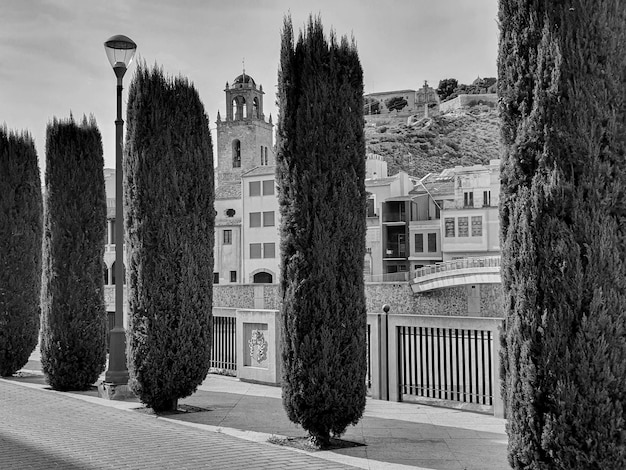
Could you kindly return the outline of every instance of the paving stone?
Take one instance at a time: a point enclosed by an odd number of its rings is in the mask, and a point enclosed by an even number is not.
[[[91,403],[57,392],[34,389],[0,380],[0,469],[41,469],[60,468],[72,470],[111,469],[198,469],[202,468],[237,469],[253,468],[258,469],[288,468],[309,469],[344,469],[352,467],[331,462],[286,448],[247,441],[223,434],[194,428],[141,413],[121,410]]]

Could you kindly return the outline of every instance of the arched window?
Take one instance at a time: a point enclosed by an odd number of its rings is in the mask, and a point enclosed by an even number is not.
[[[233,157],[232,164],[233,168],[240,168],[241,166],[241,145],[240,140],[236,139],[233,141],[232,148],[232,153]]]
[[[109,285],[109,269],[105,264],[104,266],[103,275],[104,285]]]
[[[112,285],[115,285],[116,283],[116,276],[115,263],[114,261],[111,268],[112,276]],[[125,266],[123,266],[123,284],[126,284],[125,279]]]
[[[273,278],[271,274],[263,271],[255,274],[254,273],[253,279],[253,283],[271,283],[273,282]]]
[[[252,116],[255,118],[259,118],[259,103],[258,98],[255,97],[253,100]]]
[[[268,160],[267,147],[265,147],[264,150],[264,155],[265,165],[268,165]]]
[[[245,98],[241,96],[238,96],[233,99],[232,103],[233,119],[236,120],[241,120],[246,118],[247,113],[246,106],[246,102]]]
[[[266,164],[264,160],[264,147],[262,146],[260,147],[261,155],[260,153],[261,157],[261,165],[265,165]]]

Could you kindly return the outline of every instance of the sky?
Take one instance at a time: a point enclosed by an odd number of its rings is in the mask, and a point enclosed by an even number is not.
[[[124,78],[123,115],[125,120],[127,93],[137,60],[145,60],[148,65],[157,64],[170,76],[186,76],[198,91],[214,130],[218,110],[225,116],[225,85],[245,70],[264,90],[264,113],[277,123],[276,89],[282,26],[285,15],[290,13],[296,35],[304,26],[310,14],[319,15],[326,31],[334,30],[337,36],[354,37],[364,74],[365,93],[420,88],[426,79],[435,89],[442,78],[455,78],[461,83],[470,83],[477,77],[493,77],[497,75],[496,65],[498,37],[497,0],[140,0],[3,0],[0,14],[0,123],[15,131],[26,130],[34,137],[42,173],[45,168],[45,148],[46,128],[53,118],[63,119],[72,114],[77,121],[84,115],[94,115],[102,135],[105,167],[115,168],[116,79],[105,53],[103,44],[111,35],[124,34],[138,44],[137,54]]]

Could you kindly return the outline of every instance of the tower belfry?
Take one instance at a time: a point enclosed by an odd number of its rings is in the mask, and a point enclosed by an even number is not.
[[[253,78],[245,72],[245,59],[242,59],[242,74],[236,77],[230,86],[228,81],[224,90],[226,101],[226,111],[224,120],[218,112],[217,127],[217,143],[218,151],[217,184],[232,183],[240,182],[242,174],[258,166],[274,165],[274,155],[272,142],[273,136],[271,121],[266,123],[263,108],[263,87],[257,85]]]

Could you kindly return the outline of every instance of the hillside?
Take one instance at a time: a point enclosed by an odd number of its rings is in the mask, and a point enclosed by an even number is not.
[[[482,108],[475,107],[469,110],[460,110],[427,118],[423,118],[409,126],[396,118],[396,123],[379,121],[377,126],[367,123],[365,127],[365,135],[367,152],[381,155],[388,163],[388,172],[391,176],[402,169],[412,176],[421,177],[431,172],[438,172],[458,165],[465,166],[477,164],[488,164],[489,160],[500,158],[499,120],[497,111],[486,107]]]

